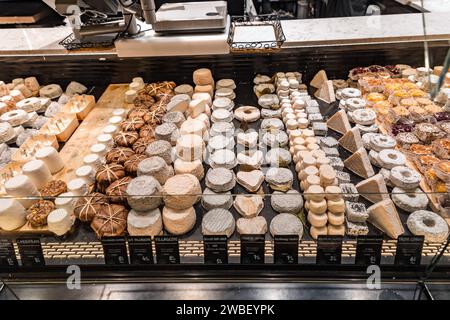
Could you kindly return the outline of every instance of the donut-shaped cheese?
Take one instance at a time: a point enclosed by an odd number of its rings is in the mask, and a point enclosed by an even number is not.
[[[364,99],[358,98],[350,98],[346,100],[345,101],[345,105],[349,111],[354,111],[358,109],[364,109],[366,106],[366,102]]]
[[[18,126],[28,121],[29,120],[27,112],[23,110],[13,110],[3,114],[0,116],[0,120],[3,122],[8,122],[12,127]]]
[[[50,98],[51,99],[55,99],[61,96],[63,92],[62,88],[59,85],[55,84],[51,84],[41,88],[39,91],[39,95],[42,97]]]
[[[376,112],[370,109],[358,109],[352,112],[352,117],[353,121],[357,124],[364,125],[370,125],[374,124],[376,119]]]
[[[361,92],[359,89],[353,88],[344,88],[343,90],[342,88],[341,94],[343,99],[356,98],[362,97],[361,96]]]
[[[440,243],[444,241],[447,237],[449,230],[448,225],[444,219],[437,214],[433,212],[425,210],[419,210],[410,214],[407,220],[407,225],[412,234],[417,235],[424,235],[425,241],[435,243]]]
[[[369,142],[370,148],[378,152],[385,149],[394,149],[396,145],[396,140],[393,138],[389,136],[380,134],[374,134],[369,136],[370,141]],[[363,136],[364,137],[369,134],[369,133]]]
[[[5,123],[0,123],[0,143],[5,143],[11,140],[15,137],[15,131],[13,127],[7,122],[3,122]]]
[[[420,188],[417,188],[413,190],[405,190],[398,187],[395,187],[392,191],[391,197],[396,206],[405,211],[409,212],[413,212],[419,210],[423,210],[427,208],[429,200],[426,194],[422,192]]]
[[[314,213],[310,211],[308,214],[307,219],[309,223],[313,226],[318,228],[326,226],[328,221],[328,217],[326,213],[318,214]]]
[[[406,158],[400,151],[393,149],[384,149],[378,153],[378,157],[377,158],[378,162],[382,167],[387,169],[391,169],[396,166],[404,166],[406,163]]]
[[[40,99],[35,97],[31,97],[31,98],[24,99],[16,103],[16,107],[19,109],[26,111],[24,112],[29,112],[38,111],[41,107],[41,101]]]
[[[397,187],[407,190],[415,189],[419,186],[421,179],[420,174],[413,170],[405,166],[398,166],[391,169],[390,175],[390,179],[393,184]]]
[[[251,106],[243,106],[234,110],[234,115],[237,120],[243,122],[253,122],[259,120],[260,116],[260,111],[258,108]]]

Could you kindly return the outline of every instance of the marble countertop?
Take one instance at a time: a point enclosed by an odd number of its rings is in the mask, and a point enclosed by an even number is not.
[[[219,47],[214,44],[214,50],[210,51],[206,45],[209,40],[208,36],[203,35],[175,36],[168,38],[163,37],[155,38],[153,32],[148,32],[142,37],[135,39],[120,40],[115,49],[107,50],[89,49],[69,52],[58,43],[71,33],[71,28],[67,25],[62,27],[47,28],[0,29],[0,56],[23,55],[95,55],[103,55],[108,54],[122,56],[155,56],[174,55],[178,49],[189,54],[228,54],[226,37],[222,35],[213,36],[214,40]],[[422,20],[422,14],[402,14],[394,15],[316,19],[294,20],[283,20],[282,24],[286,39],[283,48],[336,45],[343,44],[350,45],[355,44],[386,43],[416,41],[421,41],[425,39],[425,32]],[[424,13],[426,28],[427,40],[450,40],[450,12]],[[149,51],[149,44],[153,42],[165,44],[157,50]],[[207,48],[200,52],[191,49],[196,47],[196,43]],[[134,49],[129,51],[125,46],[130,46]],[[126,54],[120,55],[125,50]]]
[[[429,12],[450,12],[450,0],[395,0],[398,2],[405,5],[409,5],[414,8],[421,10],[425,10]]]

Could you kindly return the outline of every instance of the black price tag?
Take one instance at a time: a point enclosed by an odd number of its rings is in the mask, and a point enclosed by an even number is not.
[[[105,260],[105,264],[110,265],[122,265],[129,264],[128,255],[126,246],[126,242],[124,237],[104,237],[101,241],[104,253]]]
[[[45,266],[45,261],[42,248],[41,243],[39,238],[24,238],[16,240],[19,249],[19,253],[21,258],[22,266],[30,267],[39,266]]]
[[[151,237],[128,236],[127,239],[129,248],[130,256],[130,260],[131,264],[153,264],[154,262],[153,258],[152,243]]]
[[[316,264],[341,264],[342,249],[342,245],[343,237],[341,236],[319,236],[317,244],[317,251]]]
[[[424,236],[399,236],[397,242],[397,246],[394,264],[399,265],[407,266],[411,266],[420,265],[422,255],[422,251],[424,242]]]
[[[17,267],[18,263],[13,244],[11,240],[5,239],[0,239],[0,267]]]
[[[384,237],[375,235],[373,236],[358,236],[357,241],[356,253],[355,262],[356,265],[380,265],[381,259],[381,254],[383,238]]]
[[[241,264],[264,264],[265,260],[265,239],[264,235],[241,235],[240,241],[241,245],[241,259],[240,257]]]
[[[158,264],[180,264],[180,258],[178,238],[175,236],[155,236],[156,255]]]
[[[298,245],[299,239],[298,235],[276,235],[274,238],[274,264],[298,264]]]
[[[228,264],[228,253],[227,236],[203,236],[204,246],[204,264]]]

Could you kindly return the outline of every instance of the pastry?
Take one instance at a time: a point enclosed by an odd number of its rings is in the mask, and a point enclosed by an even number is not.
[[[65,192],[67,192],[67,185],[64,181],[60,180],[52,180],[54,181],[50,181],[44,185],[44,187],[39,190],[42,197],[52,197],[50,198],[56,197]]]
[[[110,205],[104,205],[100,210],[95,216],[91,223],[91,228],[95,231],[97,238],[119,236],[123,235],[126,229],[127,225],[127,218],[128,212],[126,208],[121,205],[114,204]]]
[[[113,182],[122,178],[125,176],[125,172],[123,166],[119,164],[115,163],[110,163],[112,164],[106,164],[101,166],[97,172],[96,176],[97,186],[100,192],[105,192],[107,187]]]
[[[140,135],[136,132],[121,132],[114,134],[113,138],[116,145],[124,147],[130,147],[138,140],[139,136]]]
[[[31,225],[31,226],[36,227],[42,227],[46,225],[47,225],[47,217],[50,213],[52,211],[56,208],[53,202],[46,200],[39,200],[39,201],[35,203],[27,209],[27,219]]]
[[[106,163],[118,163],[123,165],[133,154],[134,156],[134,152],[131,148],[121,147],[117,147],[119,148],[114,148],[107,152],[105,156]]]
[[[158,181],[154,178],[150,176],[139,176],[139,177],[132,179],[128,184],[126,191],[127,196],[128,196],[127,200],[130,207],[137,211],[145,211],[154,209],[158,207],[162,202],[161,191],[162,193],[162,188]]]
[[[423,142],[427,144],[429,144],[434,140],[440,138],[442,138],[445,134],[445,133],[441,131],[439,127],[430,123],[420,123],[415,126],[414,132],[419,139]]]
[[[74,208],[74,213],[78,219],[84,222],[89,222],[93,220],[93,219],[103,206],[108,204],[106,196],[100,193],[93,193],[84,197],[80,197],[77,202]]]

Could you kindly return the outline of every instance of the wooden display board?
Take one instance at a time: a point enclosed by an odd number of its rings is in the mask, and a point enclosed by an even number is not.
[[[91,145],[96,143],[97,136],[102,133],[103,128],[107,125],[114,109],[119,108],[129,109],[133,107],[133,104],[128,104],[124,102],[124,94],[128,89],[128,84],[112,84],[107,88],[91,111],[86,117],[63,147],[59,152],[65,164],[64,169],[54,175],[53,178],[63,180],[67,182],[76,177],[75,173],[76,169],[83,165],[83,157],[90,153],[90,149]],[[51,234],[46,227],[40,228],[33,228],[28,222],[22,227],[13,231],[4,231],[0,229],[0,233],[15,234]],[[11,163],[6,166],[11,170],[11,166],[16,167],[21,165],[17,163]]]

